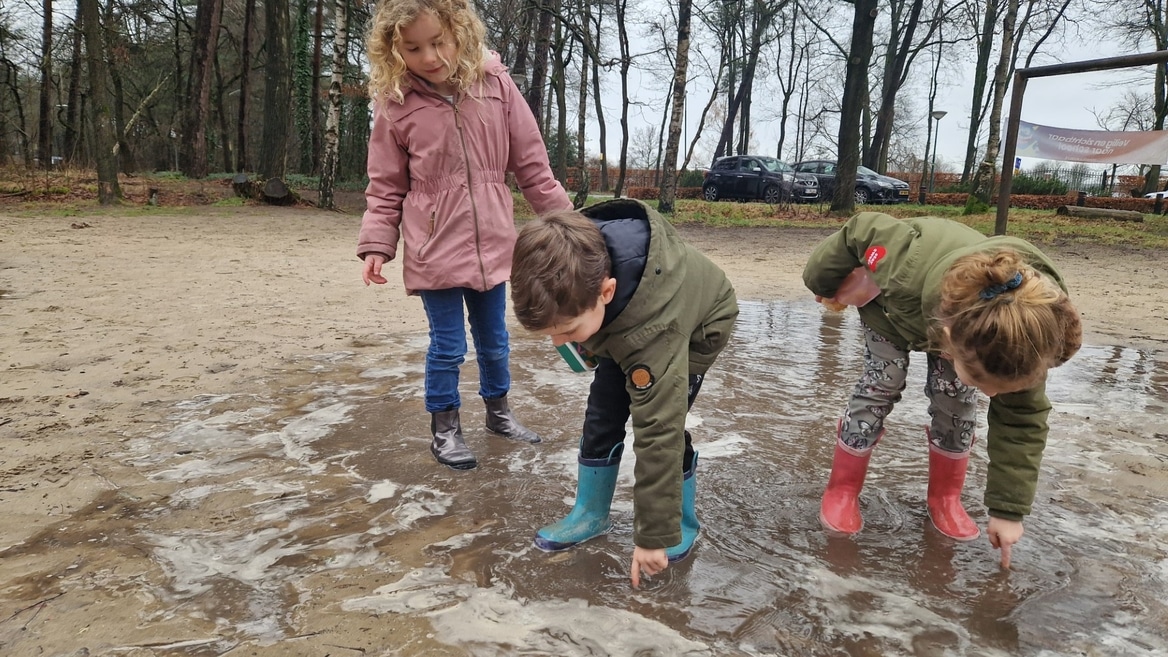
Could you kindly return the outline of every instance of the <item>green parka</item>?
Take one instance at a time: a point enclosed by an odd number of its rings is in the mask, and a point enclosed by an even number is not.
[[[617,200],[584,209],[584,215],[596,218],[630,218],[648,221],[650,231],[649,246],[643,274],[625,308],[582,345],[599,356],[613,359],[625,374],[633,428],[636,459],[634,493],[634,544],[640,547],[660,550],[681,542],[682,465],[689,375],[705,374],[729,340],[738,311],[735,293],[723,271],[692,246],[684,242],[668,222],[645,204],[630,200]],[[621,285],[633,282],[618,280],[618,296]]]
[[[940,299],[940,285],[944,274],[956,259],[968,254],[1010,248],[1020,253],[1031,266],[1056,281],[1066,291],[1066,286],[1052,261],[1025,240],[1005,236],[988,237],[961,223],[933,217],[900,220],[882,213],[859,213],[815,248],[804,270],[804,282],[814,294],[827,298],[835,296],[843,279],[857,267],[865,264],[882,293],[858,310],[864,324],[903,349],[938,353],[930,339],[931,331],[939,329],[935,318]],[[984,501],[991,516],[1017,521],[1029,514],[1036,489],[1039,468],[1048,433],[1047,417],[1051,408],[1045,392],[1045,381],[1026,391],[997,395],[989,400],[987,448],[989,463]]]

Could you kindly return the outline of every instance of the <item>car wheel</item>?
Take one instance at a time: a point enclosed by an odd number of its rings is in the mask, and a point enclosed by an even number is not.
[[[719,197],[719,193],[716,185],[710,184],[705,187],[703,191],[703,196],[705,200],[713,202],[713,201],[717,201]]]
[[[870,192],[866,189],[857,187],[854,193],[855,203],[859,205],[868,204],[870,200]]]
[[[764,191],[764,201],[769,204],[779,204],[783,199],[783,193],[781,187],[774,185],[770,185]]]

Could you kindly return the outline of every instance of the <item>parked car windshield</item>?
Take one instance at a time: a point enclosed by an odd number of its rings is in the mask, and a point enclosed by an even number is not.
[[[790,165],[780,160],[773,158],[757,158],[769,172],[793,172],[794,170]]]
[[[857,171],[864,174],[876,176],[881,175],[874,171],[868,168],[861,165],[857,167]]]

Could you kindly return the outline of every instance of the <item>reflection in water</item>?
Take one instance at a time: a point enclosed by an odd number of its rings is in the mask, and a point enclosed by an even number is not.
[[[817,304],[744,303],[735,338],[706,381],[689,420],[701,461],[698,503],[704,529],[693,555],[636,591],[630,590],[633,450],[622,463],[611,533],[566,553],[548,555],[530,546],[534,529],[567,513],[574,496],[576,444],[590,378],[572,374],[547,343],[521,334],[513,337],[514,406],[526,423],[547,437],[542,445],[518,445],[486,434],[471,357],[462,377],[464,430],[482,465],[461,474],[437,466],[428,452],[428,418],[421,409],[424,336],[390,340],[382,353],[364,357],[340,352],[309,359],[274,377],[267,398],[202,397],[176,407],[171,428],[133,442],[125,458],[167,494],[119,502],[122,542],[150,558],[156,573],[118,584],[137,591],[142,616],[158,623],[180,618],[206,631],[175,654],[217,654],[242,646],[265,647],[314,636],[360,637],[367,654],[580,655],[1163,655],[1168,653],[1168,611],[1160,599],[1168,581],[1167,439],[1159,420],[1168,410],[1168,368],[1151,355],[1122,347],[1089,347],[1051,375],[1052,429],[1033,517],[1014,553],[1014,571],[1001,572],[987,540],[958,544],[931,530],[924,509],[927,460],[923,354],[913,362],[906,398],[887,422],[862,498],[866,529],[855,539],[827,536],[817,525],[818,502],[830,465],[835,423],[858,374],[863,346],[855,313],[824,313]],[[967,486],[966,503],[983,527],[984,444],[978,443]],[[82,545],[106,529],[100,511],[90,508],[73,519],[73,544]],[[64,539],[61,533],[9,550],[5,556],[34,556]]]

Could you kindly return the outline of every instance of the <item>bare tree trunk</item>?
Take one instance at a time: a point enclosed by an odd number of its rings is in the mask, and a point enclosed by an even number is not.
[[[933,123],[932,116],[939,87],[939,73],[942,60],[941,45],[938,41],[937,53],[933,62],[932,75],[929,84],[927,131],[921,182],[919,188],[919,203],[923,205],[926,201],[926,188],[929,193],[933,191],[932,182],[935,178],[935,162],[931,162],[929,155],[932,142],[935,137],[933,133]]]
[[[712,86],[710,96],[702,110],[697,127],[688,147],[681,168],[683,170],[687,168],[691,160],[698,141],[699,141],[705,124],[705,120],[710,110],[717,99],[718,95],[718,89],[720,85],[725,67],[719,67],[714,83]]]
[[[231,140],[229,123],[224,100],[227,93],[227,86],[224,81],[219,57],[213,59],[215,78],[215,100],[216,116],[221,147],[220,151],[223,172],[231,172],[234,167],[234,155]]]
[[[329,105],[324,136],[323,162],[320,179],[319,200],[318,207],[331,209],[335,207],[333,189],[339,158],[339,129],[342,106],[342,95],[343,77],[347,61],[347,45],[348,23],[347,0],[336,0],[335,8],[332,74],[328,95]]]
[[[618,178],[613,190],[613,197],[619,197],[623,194],[627,171],[627,162],[629,135],[628,111],[629,107],[628,74],[631,64],[631,53],[626,23],[627,0],[616,0],[615,4],[620,52],[621,106],[621,144],[618,165]]]
[[[183,147],[180,165],[182,172],[189,177],[199,179],[206,177],[209,169],[206,132],[210,111],[210,94],[214,59],[217,51],[217,42],[222,10],[222,0],[205,0],[198,3],[196,14],[187,87],[184,124],[182,138]]]
[[[671,103],[666,101],[662,110],[662,116],[658,134],[654,167],[653,186],[659,186],[661,181],[662,165],[664,153],[664,143],[668,129],[669,122],[671,117]],[[671,97],[673,91],[671,82],[666,98]]]
[[[583,33],[582,55],[580,65],[580,77],[578,91],[577,122],[577,154],[578,184],[573,204],[578,209],[585,205],[590,189],[590,175],[586,152],[586,141],[589,71],[591,43],[588,8],[588,4],[584,3],[584,14],[582,23]]]
[[[267,61],[265,67],[264,117],[260,161],[260,174],[266,179],[276,178],[281,179],[286,175],[291,109],[289,102],[291,95],[290,30],[289,0],[269,0],[265,3],[266,43]]]
[[[320,90],[322,50],[323,12],[323,7],[325,0],[316,0],[316,6],[313,36],[314,40],[311,66],[310,105],[311,163],[311,174],[319,176],[321,165],[321,134],[320,125],[321,121]]]
[[[602,95],[600,87],[600,65],[598,55],[595,51],[595,47],[590,45],[589,50],[592,54],[592,76],[593,96],[598,128],[598,142],[600,146],[600,173],[599,190],[604,191],[609,190],[607,147],[607,134]],[[593,21],[590,14],[593,3],[585,1],[586,36],[592,44],[591,39]],[[596,43],[600,42],[600,27],[602,19],[603,4],[597,2],[595,24]]]
[[[521,17],[515,56],[514,64],[511,68],[511,74],[525,96],[530,92],[530,79],[527,71],[528,65],[528,54],[532,32],[532,27],[537,9],[536,4],[537,0],[523,0],[519,13]]]
[[[658,208],[661,213],[672,213],[674,208],[677,180],[677,161],[686,97],[692,6],[692,0],[678,0],[678,33],[675,70],[673,85],[673,108],[664,163],[664,172],[660,189]]]
[[[82,35],[80,5],[75,10],[75,19],[72,28],[72,47],[66,115],[63,149],[63,156],[66,162],[73,162],[78,155],[77,150],[80,118],[81,92],[81,67]]]
[[[109,72],[112,89],[113,122],[115,133],[116,147],[119,158],[120,170],[124,173],[131,173],[137,170],[137,165],[133,147],[126,138],[126,126],[125,113],[126,103],[123,80],[117,67],[111,66]],[[107,46],[112,52],[117,46],[117,36],[113,33],[106,32]],[[111,24],[115,19],[108,11],[105,17],[106,24]]]
[[[796,40],[796,31],[793,27],[789,31],[787,49],[788,58],[785,75],[777,75],[781,91],[781,99],[779,129],[779,134],[776,145],[776,159],[783,159],[783,153],[787,132],[786,119],[789,115],[790,106],[796,89],[796,81],[806,54],[806,44],[799,46]],[[797,23],[800,10],[800,6],[797,2],[793,7],[791,20],[792,26]],[[782,63],[776,62],[775,71],[779,71]],[[797,161],[792,158],[787,161]]]
[[[553,15],[548,6],[553,0],[536,0],[538,15],[538,28],[532,68],[531,80],[527,96],[527,100],[533,114],[537,119],[543,115],[543,97],[547,74]],[[546,130],[546,122],[542,127]]]
[[[854,188],[859,157],[860,139],[860,123],[864,103],[867,97],[868,79],[868,70],[873,47],[873,37],[878,8],[878,0],[854,0],[855,10],[849,56],[846,67],[846,76],[841,105],[841,113],[838,137],[837,184],[831,207],[832,212],[838,214],[851,214],[855,208]]]
[[[116,142],[115,151],[118,155],[120,171],[124,173],[131,173],[137,169],[133,148],[126,138],[126,127],[125,110],[128,105],[125,94],[125,88],[119,67],[111,65],[108,70],[112,89],[113,122]],[[107,51],[114,57],[114,53],[125,52],[127,44],[122,40],[120,30],[108,29],[103,31]],[[107,2],[104,8],[102,20],[103,24],[111,26],[116,24],[118,19],[114,11],[115,6],[113,2]]]
[[[725,3],[719,5],[719,17],[721,21],[721,25],[729,39],[724,43],[725,51],[725,60],[727,68],[726,103],[727,108],[719,139],[713,156],[714,160],[732,153],[732,142],[733,126],[736,116],[736,110],[732,111],[736,92],[739,86],[736,58],[738,23],[742,14],[741,3]]]
[[[984,115],[984,97],[989,75],[989,62],[998,14],[998,0],[984,0],[985,4],[982,27],[979,35],[974,74],[969,131],[967,139],[967,145],[961,180],[962,184],[968,182],[972,171],[977,152],[977,140]]]
[[[122,196],[118,180],[118,158],[114,148],[116,142],[107,84],[107,71],[98,4],[98,0],[79,0],[82,17],[87,57],[91,100],[90,104],[93,129],[94,154],[98,178],[98,196],[100,205],[117,204]]]
[[[1009,71],[1011,67],[1011,56],[1014,51],[1013,45],[1015,24],[1019,8],[1019,0],[1007,0],[1007,9],[1003,20],[1002,42],[999,60],[995,70],[992,107],[989,119],[989,131],[985,156],[978,168],[972,183],[970,193],[970,200],[976,199],[982,204],[989,205],[995,183],[996,163],[1000,146],[1000,129],[1002,108],[1007,87],[1009,83]],[[974,204],[967,202],[966,213],[970,213],[974,208]]]
[[[887,161],[895,115],[895,103],[897,94],[906,81],[908,69],[917,51],[914,47],[913,41],[923,7],[923,0],[911,0],[907,19],[901,24],[900,17],[904,2],[893,3],[894,10],[892,19],[893,37],[900,36],[899,43],[894,39],[890,39],[887,47],[880,99],[872,141],[864,163],[867,167],[883,173],[887,170]]]
[[[17,129],[20,135],[21,151],[25,166],[31,166],[33,162],[33,154],[31,148],[24,109],[24,104],[21,96],[20,71],[12,62],[5,58],[0,60],[5,70],[5,82],[12,95],[18,119],[17,124]]]
[[[555,177],[566,185],[567,176],[568,150],[566,92],[567,63],[571,60],[573,44],[567,41],[564,36],[563,21],[559,13],[560,0],[552,0],[555,14],[555,44],[552,50],[554,54],[554,64],[551,81],[556,100],[556,137],[557,151],[553,167]]]
[[[237,148],[235,166],[235,172],[244,172],[248,169],[247,126],[247,118],[250,93],[251,41],[252,23],[255,12],[255,0],[246,0],[244,14],[244,20],[241,50],[239,108],[237,127]]]
[[[52,116],[53,105],[52,98],[52,61],[51,57],[52,39],[52,0],[43,0],[42,43],[40,68],[41,76],[38,123],[38,156],[40,167],[47,169],[52,167],[52,129],[53,125]]]

